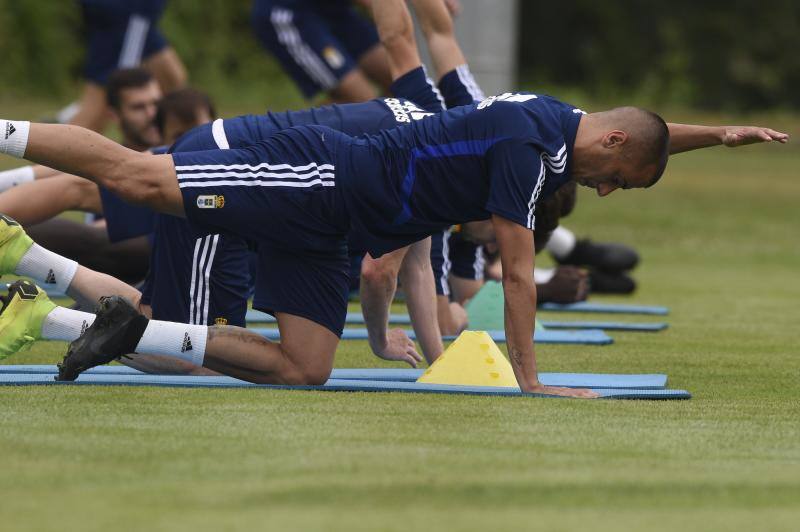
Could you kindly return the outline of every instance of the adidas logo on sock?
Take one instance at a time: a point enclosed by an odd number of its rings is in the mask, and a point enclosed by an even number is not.
[[[193,349],[193,348],[190,337],[188,333],[185,333],[183,342],[181,350],[181,352],[185,352]]]
[[[53,270],[51,269],[50,269],[46,277],[45,282],[47,284],[56,284],[56,278]]]
[[[16,132],[16,128],[14,126],[11,122],[7,122],[5,137],[6,141],[10,136]]]
[[[83,335],[89,327],[89,325],[87,321],[85,319],[82,323],[81,327],[80,336],[84,336]]]

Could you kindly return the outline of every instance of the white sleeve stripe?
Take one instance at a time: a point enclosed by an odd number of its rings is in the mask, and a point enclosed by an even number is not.
[[[546,172],[545,165],[541,163],[539,175],[530,200],[528,204],[529,211],[527,221],[527,228],[533,230],[535,227],[535,206],[544,184]]]
[[[223,119],[216,119],[212,125],[212,134],[215,141],[217,145],[220,149],[226,150],[230,148],[226,133],[224,127]]]

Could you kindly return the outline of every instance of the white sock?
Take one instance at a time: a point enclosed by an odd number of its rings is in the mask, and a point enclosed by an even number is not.
[[[536,284],[546,284],[551,280],[555,273],[555,269],[549,268],[534,268],[534,278]]]
[[[571,231],[559,225],[553,232],[546,248],[556,259],[565,259],[573,250],[576,243],[576,237]]]
[[[0,172],[0,191],[4,191],[24,183],[35,181],[35,175],[33,166],[24,166],[22,167]]]
[[[30,127],[30,122],[26,121],[11,121],[0,119],[0,153],[5,153],[11,156],[19,158],[24,158],[25,151],[27,146]]]
[[[204,325],[181,324],[172,322],[150,320],[142,337],[136,347],[134,352],[169,356],[187,361],[197,366],[202,366],[204,358],[208,332],[208,327]]]
[[[77,115],[81,108],[81,105],[79,101],[71,103],[62,109],[56,114],[56,118],[57,122],[63,124],[67,124],[71,122],[73,118]]]
[[[52,289],[66,292],[74,277],[78,267],[77,262],[58,255],[34,243],[20,260],[14,272],[17,275],[30,277],[46,289]]]
[[[42,338],[46,340],[75,341],[94,321],[96,316],[93,314],[61,307],[57,307],[46,316],[42,326]]]

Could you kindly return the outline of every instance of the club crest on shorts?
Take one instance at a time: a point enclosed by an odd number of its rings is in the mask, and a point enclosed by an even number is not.
[[[228,325],[228,321],[226,318],[222,317],[216,317],[214,321],[216,326],[223,326]]]
[[[219,209],[223,208],[225,204],[225,200],[223,195],[201,195],[197,197],[197,207],[201,209]]]
[[[339,50],[332,46],[328,46],[323,50],[322,54],[326,61],[332,69],[336,70],[344,66],[345,60]]]

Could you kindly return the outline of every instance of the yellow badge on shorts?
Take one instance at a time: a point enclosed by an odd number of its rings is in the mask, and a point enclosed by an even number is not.
[[[345,60],[339,50],[332,46],[328,46],[323,50],[322,54],[326,61],[332,69],[336,70],[340,68],[344,65]]]
[[[220,209],[224,207],[225,203],[224,196],[220,195],[201,195],[197,197],[197,207],[201,209]]]
[[[218,326],[223,326],[228,325],[228,321],[227,319],[222,317],[217,317],[219,318],[215,318],[214,323]]]

